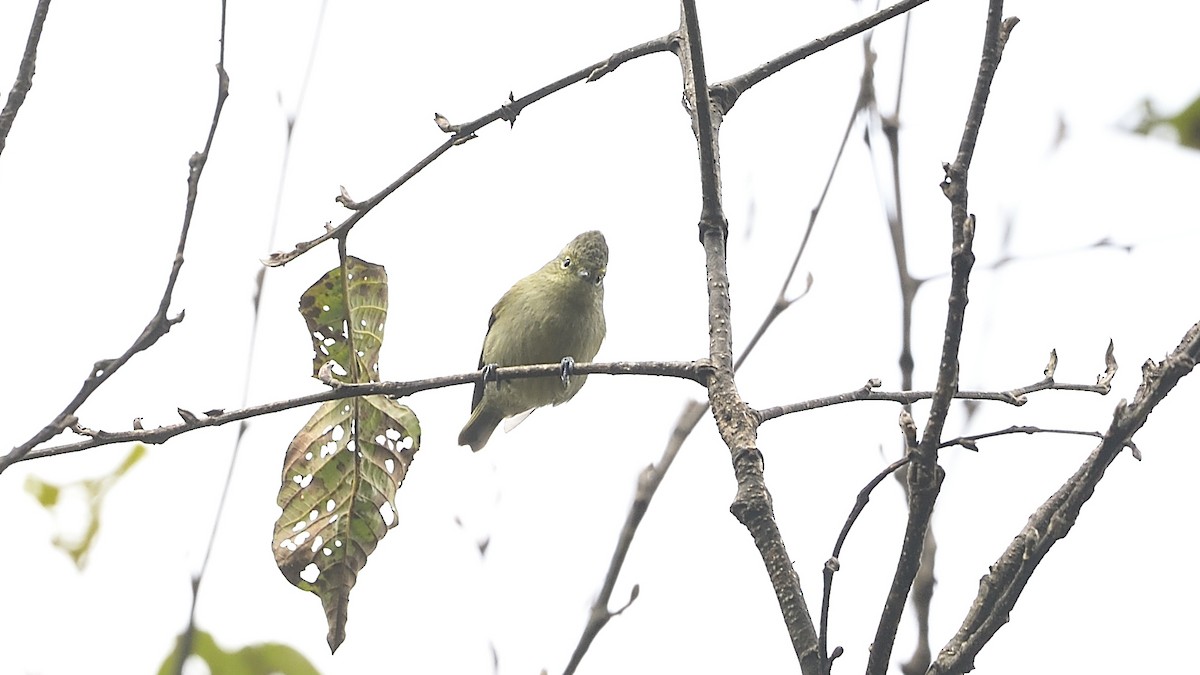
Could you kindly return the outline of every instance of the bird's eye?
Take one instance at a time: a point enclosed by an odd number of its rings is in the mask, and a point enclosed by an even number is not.
[[[605,274],[602,270],[601,272],[597,272],[594,276],[594,283],[598,286],[602,284]]]
[[[571,264],[571,260],[570,257],[565,257],[562,262],[562,266],[564,269],[569,268]]]

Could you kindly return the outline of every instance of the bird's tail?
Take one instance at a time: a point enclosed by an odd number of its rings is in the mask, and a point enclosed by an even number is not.
[[[459,445],[469,445],[476,453],[483,448],[502,419],[494,414],[485,413],[483,405],[478,405],[466,424],[461,431],[457,441]]]

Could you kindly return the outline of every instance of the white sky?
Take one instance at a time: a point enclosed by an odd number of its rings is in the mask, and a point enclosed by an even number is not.
[[[962,407],[953,409],[946,436],[1027,424],[1103,430],[1118,399],[1133,396],[1145,358],[1162,358],[1200,315],[1193,290],[1200,154],[1119,131],[1145,96],[1171,111],[1194,97],[1196,6],[1186,3],[1012,3],[1005,12],[1023,19],[1008,46],[990,101],[969,185],[979,235],[962,358],[963,388],[1007,389],[1039,380],[1050,348],[1058,348],[1060,381],[1093,382],[1111,336],[1121,368],[1109,397],[1063,392],[1038,393],[1021,409],[988,404],[966,429]],[[382,541],[353,589],[347,642],[330,657],[319,600],[290,586],[275,568],[270,543],[283,450],[312,410],[295,410],[252,423],[199,607],[199,624],[227,648],[274,640],[296,646],[324,672],[490,673],[492,640],[502,673],[561,672],[585,621],[642,466],[657,460],[683,402],[703,392],[686,381],[595,377],[571,405],[542,412],[477,455],[453,445],[471,399],[468,386],[426,393],[407,401],[423,420],[423,446],[399,495],[399,525]],[[573,86],[445,156],[372,212],[351,235],[351,252],[389,268],[392,305],[381,366],[386,379],[411,379],[474,369],[489,307],[504,290],[584,229],[602,228],[611,247],[603,360],[698,359],[707,349],[696,148],[681,106],[678,61],[664,53],[627,64],[595,84]],[[0,218],[10,352],[0,449],[23,442],[65,405],[94,361],[121,353],[150,317],[163,289],[183,212],[188,157],[202,146],[214,103],[218,3],[54,1],[41,45],[34,86],[0,157]],[[360,200],[387,184],[443,140],[432,113],[461,123],[620,49],[670,32],[679,18],[675,3],[611,0],[602,6],[555,2],[331,3],[293,145],[276,249],[311,238],[347,214],[333,201],[341,184]],[[337,257],[332,244],[268,274],[258,354],[245,372],[253,278],[265,253],[284,145],[285,113],[295,110],[319,3],[235,3],[229,14],[226,63],[232,90],[205,175],[174,308],[188,318],[109,381],[79,412],[84,426],[113,430],[177,422],[175,409],[236,408],[247,376],[253,404],[320,390],[296,299]],[[16,466],[0,477],[0,508],[9,526],[0,572],[8,588],[0,623],[2,673],[150,672],[186,622],[190,575],[201,560],[235,433],[232,424],[157,445],[106,500],[102,534],[82,575],[49,542],[56,524],[21,488],[29,473],[58,483],[108,472],[129,449],[117,446]],[[1196,381],[1185,380],[1136,438],[1146,460],[1118,459],[1071,533],[1041,565],[1007,625],[977,660],[977,673],[1169,672],[1188,659],[1200,594],[1193,565]],[[727,511],[735,490],[728,455],[706,419],[681,454],[644,521],[616,590],[618,604],[638,582],[642,596],[599,635],[580,673],[795,672],[794,658],[761,562],[746,532]],[[743,95],[721,131],[736,345],[743,346],[774,297],[826,174],[856,91],[862,51],[857,38],[804,61]],[[744,398],[759,408],[853,389],[875,376],[898,388],[899,297],[882,208],[859,127],[801,269],[817,280],[812,293],[778,322],[738,378]],[[1032,512],[1087,456],[1092,439],[1020,436],[982,442],[982,452],[945,451],[947,477],[935,522],[940,547],[933,618],[934,651],[954,633],[982,576]],[[759,434],[778,518],[815,617],[821,571],[856,492],[897,453],[896,405],[863,403],[772,421]],[[953,159],[976,70],[986,2],[934,0],[914,13],[902,118],[902,155],[911,267],[921,277],[947,270],[949,227],[940,163]],[[839,671],[861,670],[895,561],[905,513],[898,486],[882,485],[844,549],[835,588],[830,644],[846,647]],[[861,16],[856,4],[699,2],[710,78],[726,79]],[[944,279],[926,284],[916,304],[917,387],[933,384],[947,293]],[[11,86],[35,2],[0,3],[0,85]],[[901,22],[878,30],[879,90],[891,108]],[[1009,219],[1016,263],[992,272]],[[904,620],[895,659],[910,656],[914,623]],[[1076,250],[1105,237],[1136,248]],[[1065,144],[1051,148],[1060,116],[1069,129]],[[483,535],[492,541],[484,560],[474,546]]]

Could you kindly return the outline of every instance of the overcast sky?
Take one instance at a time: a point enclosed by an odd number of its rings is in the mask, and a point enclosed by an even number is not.
[[[256,353],[247,370],[254,277],[265,254],[311,238],[348,215],[334,200],[343,185],[356,200],[375,194],[444,140],[432,114],[463,123],[617,50],[669,33],[679,21],[676,3],[635,0],[583,2],[330,3],[302,107],[300,98],[319,2],[233,3],[225,48],[232,89],[205,173],[174,308],[187,319],[111,379],[78,413],[85,427],[122,431],[137,416],[149,427],[178,421],[175,409],[237,408],[248,377],[251,404],[315,392],[309,336],[295,307],[300,293],[337,261],[333,244],[268,273]],[[970,420],[955,406],[946,437],[1025,424],[1103,431],[1119,398],[1133,398],[1145,359],[1163,357],[1200,316],[1194,293],[1200,155],[1163,140],[1124,133],[1145,97],[1171,112],[1200,94],[1194,71],[1199,8],[1188,3],[1051,3],[1007,2],[1006,14],[1020,16],[992,92],[969,183],[978,236],[961,364],[963,389],[1007,389],[1035,382],[1056,347],[1061,381],[1093,383],[1111,337],[1121,367],[1109,397],[1073,392],[1036,393],[1022,409],[988,403]],[[494,643],[501,673],[561,672],[580,634],[643,466],[657,460],[685,401],[704,392],[684,380],[595,376],[569,405],[541,412],[476,455],[454,444],[472,396],[465,385],[406,400],[422,419],[424,442],[398,498],[399,524],[382,541],[352,590],[347,642],[331,657],[319,599],[290,586],[275,567],[270,544],[284,449],[312,410],[293,410],[252,422],[198,608],[199,624],[227,648],[276,640],[298,648],[324,672],[491,673]],[[489,308],[511,283],[548,260],[577,232],[601,228],[611,248],[606,295],[609,336],[597,360],[696,359],[708,353],[696,155],[674,56],[661,53],[624,65],[598,82],[569,88],[448,153],[364,218],[349,239],[351,253],[388,267],[392,295],[381,373],[392,381],[466,372],[475,368]],[[94,361],[121,354],[153,314],[169,270],[184,209],[188,158],[204,144],[215,96],[219,3],[54,1],[42,40],[34,85],[0,156],[0,218],[9,352],[0,449],[23,443],[67,404]],[[83,573],[49,543],[58,525],[21,487],[29,474],[60,483],[109,472],[129,450],[116,446],[15,466],[0,477],[0,508],[7,520],[0,670],[7,673],[151,672],[187,621],[190,576],[200,564],[230,457],[235,424],[158,445],[107,497],[101,534]],[[1136,438],[1146,460],[1119,457],[1070,534],[1043,562],[1007,624],[977,660],[977,673],[1170,672],[1190,656],[1199,591],[1194,570],[1197,383],[1185,379]],[[614,596],[619,604],[638,583],[641,597],[602,631],[580,673],[795,672],[795,660],[758,552],[728,509],[735,490],[728,454],[706,418],[681,453],[640,529]],[[800,270],[815,277],[812,292],[780,319],[738,377],[743,398],[758,408],[848,391],[875,377],[899,388],[899,294],[876,168],[858,125]],[[818,196],[857,93],[863,42],[855,38],[797,64],[742,96],[721,131],[736,349],[744,346],[775,296]],[[933,386],[944,320],[950,233],[940,162],[953,160],[978,65],[986,2],[933,0],[913,13],[901,116],[903,194],[912,273],[929,278],[915,306],[916,387]],[[942,453],[947,476],[933,525],[940,544],[931,644],[935,652],[954,634],[983,576],[1033,511],[1087,456],[1094,438],[1010,436]],[[759,432],[777,517],[814,615],[819,607],[821,570],[857,491],[898,453],[897,405],[860,402],[769,422]],[[710,79],[723,80],[866,15],[856,3],[699,2]],[[905,503],[890,480],[878,490],[844,550],[835,587],[830,643],[847,649],[838,670],[861,671],[899,549]],[[35,1],[0,3],[0,85],[13,82]],[[885,111],[894,105],[902,21],[877,30],[878,86]],[[274,242],[270,237],[289,115],[299,111]],[[911,655],[915,623],[903,621],[894,660]],[[1105,238],[1129,249],[1089,246]]]

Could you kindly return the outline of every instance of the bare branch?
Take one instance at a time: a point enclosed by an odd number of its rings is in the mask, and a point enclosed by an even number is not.
[[[918,401],[932,399],[937,391],[878,391],[881,381],[877,378],[869,381],[860,388],[842,393],[790,404],[756,410],[760,423],[790,414],[857,401],[890,401],[908,406]],[[1047,377],[1032,384],[1003,391],[954,391],[952,398],[962,400],[995,401],[1014,406],[1023,406],[1027,401],[1027,394],[1045,390],[1082,391],[1105,395],[1111,390],[1111,386],[1074,383],[1059,383],[1052,377]]]
[[[851,529],[866,506],[874,489],[884,480],[907,464],[911,456],[907,454],[883,469],[858,493],[855,503],[840,532],[830,558],[825,565],[823,574],[824,580],[820,622],[820,651],[822,666],[822,675],[829,675],[831,662],[827,652],[828,626],[833,577],[835,573],[840,570],[840,561],[841,551]],[[901,429],[915,441],[915,424],[907,411],[901,411]]]
[[[652,483],[645,475],[639,479],[637,493],[619,537],[602,589],[595,603],[565,675],[572,673],[595,637],[611,617],[619,612],[608,612],[607,608],[614,584],[642,517],[684,441],[689,436],[702,415],[709,410],[708,404],[687,405],[677,421],[668,446],[658,464],[650,468],[654,470]],[[808,274],[804,290],[791,297],[787,295],[828,193],[859,111],[857,101],[850,113],[842,140],[829,171],[821,194],[812,210],[801,240],[775,301],[734,364],[734,372],[738,371],[777,318],[785,311],[806,295],[813,285],[812,275]]]
[[[508,101],[495,110],[479,118],[464,124],[453,124],[444,116],[435,113],[435,121],[441,130],[450,134],[449,138],[402,175],[379,192],[360,203],[346,198],[344,191],[336,200],[354,212],[340,224],[327,229],[321,236],[309,241],[297,243],[291,251],[274,253],[262,262],[269,267],[282,266],[329,239],[343,237],[370,211],[409,180],[451,148],[475,137],[476,132],[500,119],[514,124],[517,116],[526,107],[572,84],[597,80],[626,62],[646,55],[673,50],[676,37],[674,33],[619,51],[603,60],[585,67],[518,99],[513,99],[511,93]]]
[[[476,372],[403,382],[378,382],[355,384],[338,384],[334,388],[305,396],[233,410],[216,409],[203,416],[197,415],[194,421],[148,429],[137,429],[116,432],[94,431],[88,440],[28,452],[22,459],[33,459],[76,452],[94,447],[118,443],[137,442],[149,444],[160,444],[178,435],[203,428],[219,426],[233,422],[331,400],[370,395],[384,395],[401,398],[423,391],[474,382],[484,377],[485,369]],[[574,365],[573,372],[579,374],[650,375],[683,378],[704,384],[711,369],[706,362],[616,362],[612,363],[583,363]],[[493,381],[561,375],[560,364],[495,368]]]
[[[709,306],[710,359],[714,369],[708,383],[709,400],[719,433],[731,453],[738,490],[730,510],[751,534],[769,575],[797,658],[805,675],[817,672],[817,636],[795,571],[774,518],[771,497],[763,477],[763,460],[756,443],[757,418],[741,398],[734,378],[728,268],[726,262],[727,221],[723,212],[720,176],[718,134],[723,112],[710,101],[698,16],[694,0],[681,0],[681,45],[679,52],[684,80],[685,97],[698,145],[702,194],[702,204],[698,227],[706,258]]]
[[[942,351],[934,397],[920,444],[912,453],[912,459],[907,469],[909,514],[902,546],[894,578],[882,611],[868,661],[867,673],[881,675],[887,671],[897,629],[909,591],[917,574],[929,524],[944,472],[937,464],[938,447],[949,407],[958,388],[958,357],[967,302],[967,289],[974,260],[972,249],[975,220],[967,211],[967,178],[988,95],[1011,25],[1002,20],[1003,0],[990,0],[979,72],[955,162],[947,165],[943,191],[951,203],[952,246],[951,257],[952,274]]]
[[[10,92],[3,110],[0,110],[0,154],[6,146],[6,140],[18,112],[31,88],[35,70],[37,51],[44,23],[47,17],[50,0],[39,0],[27,40],[26,46],[14,85]]]
[[[944,441],[939,445],[939,449],[955,446],[960,446],[968,450],[979,451],[977,441],[1005,435],[1020,434],[1031,435],[1039,433],[1069,435],[1076,435],[1103,438],[1103,434],[1095,431],[1043,428],[1035,426],[1014,425],[1007,428],[978,434],[958,437]],[[1141,453],[1131,441],[1130,446],[1136,459],[1141,460]]]
[[[189,161],[188,191],[183,222],[173,263],[158,309],[141,333],[124,353],[115,359],[106,359],[96,362],[77,394],[53,420],[31,438],[0,458],[0,473],[16,462],[21,461],[33,448],[60,433],[77,422],[75,412],[105,381],[136,354],[151,347],[177,323],[184,319],[184,311],[172,318],[167,317],[174,289],[184,262],[184,252],[198,194],[199,181],[210,152],[225,101],[228,96],[229,79],[223,65],[224,47],[224,2],[222,2],[222,35],[220,45],[220,59],[216,65],[218,76],[217,100],[204,149],[192,155]]]
[[[647,467],[639,477],[633,502],[621,530],[601,589],[591,608],[588,621],[563,675],[571,675],[577,668],[590,645],[609,620],[623,611],[636,599],[638,586],[634,585],[629,601],[617,611],[608,608],[619,574],[636,532],[658,488],[686,439],[708,409],[707,405],[690,400],[681,414],[677,424],[658,463]]]
[[[807,44],[783,54],[741,75],[713,86],[713,96],[720,103],[722,113],[727,113],[734,105],[739,97],[749,89],[777,72],[833,45],[862,33],[884,22],[911,10],[928,0],[905,0],[830,34],[812,41]]]
[[[1149,415],[1181,379],[1192,371],[1200,357],[1200,322],[1190,328],[1177,348],[1161,362],[1147,361],[1143,367],[1143,379],[1131,404],[1123,400],[1116,406],[1110,425],[1101,442],[1071,478],[1031,515],[1026,525],[981,580],[978,594],[956,635],[946,644],[928,671],[932,675],[944,675],[966,673],[973,669],[975,656],[1007,621],[1016,603],[1037,566],[1055,543],[1067,535],[1073,526],[1083,505],[1091,496],[1106,470],[1126,446],[1132,446],[1132,437],[1145,423]]]
[[[219,36],[219,59],[216,67],[218,74],[218,88],[217,99],[208,137],[203,152],[193,155],[191,163],[192,171],[188,181],[188,193],[184,224],[171,274],[156,319],[165,316],[183,260],[183,252],[197,196],[200,175],[208,158],[222,109],[229,90],[229,79],[224,67],[226,17],[227,3],[222,0]],[[196,601],[203,576],[211,551],[212,543],[216,533],[216,522],[209,540],[201,570],[193,576],[191,581],[192,601],[190,606],[188,624],[178,638],[173,666],[175,675],[182,675],[187,658],[193,651],[196,625],[195,620]],[[198,421],[193,414],[183,415],[184,410],[178,409],[186,424],[192,424]],[[228,489],[228,478],[220,500],[223,506]],[[231,463],[229,472],[231,478],[233,468]]]

